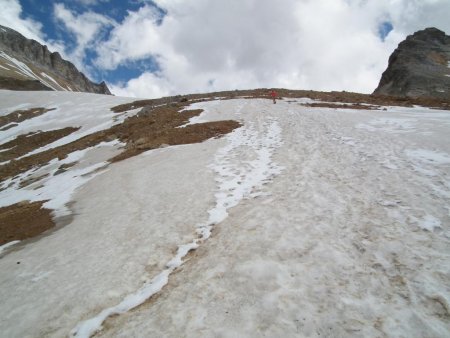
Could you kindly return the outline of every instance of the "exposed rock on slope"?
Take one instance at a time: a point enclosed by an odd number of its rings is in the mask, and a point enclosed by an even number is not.
[[[435,28],[427,28],[407,37],[397,48],[390,57],[388,67],[383,74],[379,84],[373,94],[377,94],[414,97],[430,97],[450,99],[450,37],[443,32]]]
[[[0,25],[0,89],[23,90],[46,90],[69,91],[76,91],[103,94],[111,94],[107,86],[104,82],[97,84],[93,83],[70,62],[63,59],[58,52],[51,53],[46,46],[44,46],[34,40],[28,39],[19,33],[9,28]]]

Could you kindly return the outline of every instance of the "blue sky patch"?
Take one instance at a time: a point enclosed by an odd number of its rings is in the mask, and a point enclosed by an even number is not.
[[[99,0],[95,1],[67,0],[54,1],[50,0],[19,0],[22,7],[22,18],[30,18],[42,24],[42,32],[45,34],[47,41],[63,41],[67,53],[72,53],[77,47],[77,43],[75,35],[67,30],[64,24],[55,18],[54,7],[57,4],[63,4],[65,8],[77,16],[90,11],[107,17],[113,20],[119,24],[127,17],[129,11],[136,11],[145,5],[149,5],[156,9],[159,15],[156,23],[161,24],[164,18],[167,14],[165,10],[157,6],[153,1],[147,0],[130,0],[126,1],[116,0]],[[160,69],[154,57],[151,57],[121,65],[112,70],[102,70],[94,64],[97,54],[94,49],[89,47],[85,49],[85,57],[82,61],[92,80],[98,82],[105,80],[110,83],[124,82],[137,77],[144,72],[156,72]],[[113,25],[106,25],[97,33],[95,43],[100,43],[107,40],[113,28]]]
[[[381,40],[384,41],[385,41],[385,39],[388,35],[393,29],[393,27],[392,23],[388,21],[383,21],[378,27],[378,34]]]

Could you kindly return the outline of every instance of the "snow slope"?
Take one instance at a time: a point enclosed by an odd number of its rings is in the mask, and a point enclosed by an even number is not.
[[[298,337],[365,337],[369,336],[446,337],[450,335],[450,141],[450,116],[448,112],[418,108],[399,108],[387,107],[386,111],[307,108],[295,102],[239,99],[198,103],[191,107],[206,110],[190,122],[235,119],[242,121],[244,126],[221,139],[212,139],[203,143],[158,149],[112,165],[79,188],[75,195],[73,222],[46,237],[10,252],[0,259],[0,335],[7,337],[58,337],[70,335],[85,337],[104,327],[96,336],[115,337],[243,336]]]
[[[19,135],[33,132],[60,129],[67,127],[81,127],[78,130],[45,146],[32,151],[21,157],[24,157],[66,144],[97,131],[106,129],[117,123],[121,123],[126,117],[136,113],[137,109],[120,114],[112,112],[110,108],[119,104],[131,102],[130,98],[113,97],[95,94],[63,92],[51,92],[43,94],[42,92],[20,92],[0,90],[0,117],[17,110],[23,110],[40,107],[54,109],[39,116],[22,121],[12,128],[0,132],[0,145],[14,139]],[[70,212],[66,206],[75,190],[94,176],[92,173],[106,165],[106,161],[113,153],[117,154],[122,143],[116,141],[104,142],[89,148],[71,153],[64,159],[55,158],[45,166],[39,169],[33,168],[15,177],[6,180],[0,183],[0,207],[10,205],[25,200],[35,201],[40,200],[49,200],[43,206],[53,210],[55,217],[67,216]],[[25,180],[43,176],[48,174],[49,176],[25,188],[20,188],[20,183]],[[75,162],[79,162],[76,166],[65,172],[56,174],[61,165]]]

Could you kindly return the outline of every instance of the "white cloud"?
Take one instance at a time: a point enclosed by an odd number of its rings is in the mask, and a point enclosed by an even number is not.
[[[0,24],[11,28],[17,31],[28,38],[33,39],[41,43],[43,42],[43,34],[41,33],[42,25],[38,22],[31,19],[25,19],[19,18],[22,12],[22,8],[18,0],[2,0],[0,3]]]
[[[225,1],[203,0],[156,0],[157,5],[167,10],[167,15],[160,26],[157,21],[157,14],[149,5],[130,13],[124,21],[112,31],[110,40],[98,49],[99,57],[96,61],[97,65],[106,69],[114,69],[117,65],[151,56],[155,57],[161,67],[157,76],[145,74],[125,84],[113,86],[113,90],[118,94],[153,97],[172,94],[241,88],[270,87],[284,87],[323,90],[343,90],[365,92],[373,91],[387,65],[388,58],[399,42],[414,31],[430,26],[435,26],[448,32],[450,25],[446,14],[450,13],[450,2],[445,0],[287,0],[280,2],[269,0],[235,0]],[[378,26],[385,21],[391,21],[395,29],[382,42],[378,35]]]
[[[159,15],[157,11],[152,6],[143,6],[136,12],[129,12],[123,23],[119,25],[112,31],[110,40],[100,45],[97,50],[100,56],[97,60],[97,64],[104,69],[113,69],[119,64],[129,60],[135,60],[144,58],[150,56],[155,47],[162,45],[158,31],[157,22]]]
[[[60,3],[54,6],[55,19],[76,37],[77,46],[68,53],[68,58],[86,73],[86,51],[96,52],[98,56],[93,63],[103,71],[110,71],[121,65],[128,64],[151,57],[158,62],[159,68],[155,73],[147,72],[128,82],[110,85],[114,94],[147,97],[208,91],[264,87],[282,87],[304,89],[370,92],[375,88],[387,64],[389,56],[400,41],[417,30],[433,26],[450,33],[450,0],[285,0],[278,2],[271,0],[154,0],[157,5],[168,12],[161,22],[160,12],[152,5],[153,1],[135,0],[144,4],[139,10],[129,12],[120,24],[108,17],[90,10],[78,15]],[[20,19],[21,9],[18,0],[0,0],[0,22],[40,41],[44,40],[40,24],[30,19]],[[383,42],[378,36],[379,24],[390,21],[394,28]],[[104,0],[75,0],[87,6]],[[105,42],[105,32],[112,28]]]
[[[76,41],[76,46],[72,51],[68,53],[69,58],[77,65],[77,67],[85,72],[89,73],[89,72],[84,65],[84,61],[87,49],[92,48],[97,44],[100,39],[99,34],[107,27],[116,25],[115,21],[103,15],[89,11],[82,14],[74,14],[73,12],[66,8],[64,4],[60,3],[54,5],[54,11],[55,19],[63,24],[68,32],[74,34]]]
[[[43,44],[47,45],[50,51],[57,51],[64,56],[64,47],[61,42],[47,40],[45,36],[42,32],[42,24],[30,18],[22,18],[22,8],[18,0],[0,0],[0,24],[15,30],[30,39],[33,39]]]
[[[125,84],[108,84],[109,89],[117,96],[134,97],[143,98],[154,97],[156,98],[170,95],[174,89],[172,84],[169,83],[166,79],[158,77],[158,75],[153,73],[145,72],[138,77],[129,81]]]

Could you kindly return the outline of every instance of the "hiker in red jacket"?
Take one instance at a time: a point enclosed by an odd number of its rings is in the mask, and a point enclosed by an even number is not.
[[[275,103],[276,105],[276,100],[277,94],[273,89],[270,93],[271,98],[272,97],[274,105]]]

